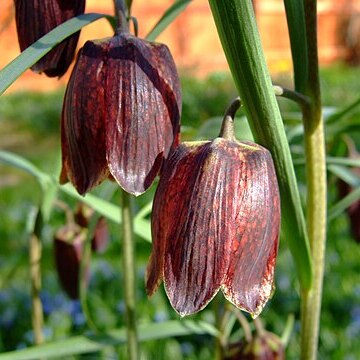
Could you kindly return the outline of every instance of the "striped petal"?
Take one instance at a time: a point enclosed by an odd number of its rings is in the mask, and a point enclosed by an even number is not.
[[[104,61],[107,48],[107,42],[96,43],[92,42],[87,42],[81,52],[71,75],[65,95],[62,116],[62,150],[63,166],[60,178],[62,184],[69,179],[81,195],[85,193],[109,176],[106,159],[105,138],[105,107],[104,94],[105,72]]]
[[[147,272],[147,290],[150,295],[155,291],[159,283],[164,280],[166,292],[173,307],[182,316],[197,312],[204,308],[221,287],[227,298],[237,306],[254,314],[260,311],[270,294],[278,242],[280,209],[278,188],[270,154],[267,150],[255,144],[239,142],[222,138],[218,138],[211,142],[184,143],[176,148],[172,153],[164,168],[154,200],[152,220],[153,249]]]
[[[138,195],[144,192],[149,187],[160,170],[163,160],[168,154],[172,146],[178,142],[180,123],[181,101],[180,87],[176,68],[168,48],[161,44],[151,43],[128,34],[122,34],[111,39],[108,55],[105,104],[107,113],[106,118],[106,142],[107,156],[110,172],[123,189],[130,193]]]
[[[232,245],[232,257],[222,289],[226,298],[239,308],[251,313],[254,317],[258,315],[271,295],[278,244],[280,221],[280,200],[275,171],[270,153],[259,145],[250,144],[258,150],[248,152],[245,156],[242,169],[246,181],[239,185],[238,191],[242,193],[242,200],[238,204],[235,221],[236,225],[236,235]]]

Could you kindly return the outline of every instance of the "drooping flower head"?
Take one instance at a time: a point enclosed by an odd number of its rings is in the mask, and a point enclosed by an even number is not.
[[[272,289],[275,261],[277,255],[280,219],[280,202],[276,176],[270,152],[259,145],[249,142],[240,142],[235,139],[233,131],[233,116],[240,103],[235,102],[225,117],[220,136],[212,141],[184,142],[171,152],[165,166],[155,195],[152,214],[152,228],[153,248],[147,271],[147,290],[149,295],[153,294],[163,279],[166,292],[173,307],[182,316],[198,312],[205,307],[216,294],[221,289],[227,299],[239,308],[248,312],[255,316],[259,314],[270,296]]]
[[[54,249],[55,265],[61,286],[71,299],[79,299],[79,290],[80,268],[84,245],[86,238],[86,232],[78,226],[74,224],[67,224],[60,228],[56,233],[54,239]],[[86,269],[87,273],[88,276],[88,269]]]
[[[91,251],[99,253],[104,252],[109,238],[107,222],[103,217],[98,217],[94,229],[89,229],[89,222],[95,211],[81,202],[74,213],[70,212],[67,213],[67,223],[57,230],[54,237],[54,254],[56,270],[58,275],[61,286],[71,299],[78,299],[80,287],[79,283],[81,271],[80,272],[82,258],[83,258],[86,239],[88,235],[88,231],[93,231],[91,238]],[[89,269],[90,265],[88,260],[85,265],[85,281],[89,281]]]
[[[82,195],[108,177],[114,178],[125,191],[136,195],[141,194],[152,184],[171,148],[179,142],[181,103],[180,85],[175,65],[167,46],[140,39],[126,32],[121,32],[113,37],[87,42],[81,50],[70,79],[65,96],[62,117],[62,150],[63,166],[60,182],[71,181]]]
[[[14,0],[15,8],[15,16],[17,29],[18,39],[21,51],[24,50],[44,35],[59,25],[73,17],[84,13],[85,5],[85,0]],[[75,52],[80,32],[77,32],[59,44],[35,64],[31,68],[34,72],[44,73],[50,77],[62,76],[66,72],[74,57]]]

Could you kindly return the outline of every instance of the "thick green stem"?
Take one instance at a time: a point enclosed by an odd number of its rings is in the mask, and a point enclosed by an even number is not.
[[[309,74],[306,93],[311,101],[311,107],[304,115],[304,129],[307,178],[307,225],[311,251],[313,268],[313,282],[310,290],[303,290],[301,296],[302,303],[301,310],[302,329],[301,334],[301,359],[312,360],[317,358],[317,354],[319,331],[324,270],[324,264],[326,237],[326,193],[327,189],[326,182],[326,159],[324,133],[324,127],[321,108],[321,101],[317,47],[317,12],[315,0],[304,0],[305,7],[308,51]]]
[[[43,327],[43,312],[42,303],[40,298],[41,282],[41,264],[42,246],[41,241],[39,236],[40,232],[39,228],[41,221],[41,214],[37,214],[35,222],[34,230],[30,237],[29,259],[30,263],[31,289],[32,311],[32,324],[34,336],[34,343],[37,345],[41,344],[44,341],[42,329]]]
[[[136,317],[136,289],[135,284],[136,280],[135,257],[135,249],[133,235],[133,225],[131,201],[131,195],[122,190],[122,258],[122,262],[124,282],[125,303],[126,311],[127,343],[128,349],[128,360],[136,360],[139,358],[138,353],[138,341]]]

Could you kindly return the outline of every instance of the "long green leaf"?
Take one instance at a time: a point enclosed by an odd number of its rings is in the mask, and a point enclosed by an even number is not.
[[[311,286],[312,274],[311,261],[306,227],[290,152],[280,113],[275,97],[269,73],[267,69],[264,55],[262,49],[251,0],[209,0],[222,45],[236,85],[244,105],[245,110],[252,131],[256,141],[270,150],[273,157],[276,169],[281,193],[282,213],[282,229],[289,246],[295,262],[300,282],[303,289],[307,289]]]
[[[151,31],[147,34],[146,39],[150,41],[155,41],[158,36],[168,27],[181,12],[185,10],[185,9],[189,4],[192,0],[179,0],[169,7],[160,19],[155,25]]]
[[[330,171],[336,176],[354,188],[360,186],[360,178],[355,172],[344,166],[335,165],[331,165],[327,167],[329,171]]]
[[[30,162],[24,158],[14,153],[2,150],[0,152],[0,162],[2,162],[13,167],[15,167],[31,175],[37,179],[41,184],[50,180],[50,177],[46,174],[41,171],[35,166]]]
[[[358,187],[337,203],[328,211],[328,221],[330,221],[342,214],[349,206],[360,199],[360,187]]]
[[[308,77],[307,43],[306,38],[305,13],[304,12],[303,0],[284,0],[287,21],[290,40],[294,74],[295,90],[301,93],[305,93],[306,82]]]
[[[29,174],[35,178],[38,182],[40,186],[42,191],[41,196],[40,203],[42,215],[45,221],[50,217],[52,207],[52,203],[57,193],[57,187],[48,175],[42,172],[35,166],[27,160],[13,153],[5,151],[0,151],[0,161],[6,164],[17,168]]]
[[[64,359],[72,355],[83,354],[99,351],[107,347],[121,345],[126,342],[126,329],[118,329],[99,335],[77,336],[70,338],[38,346],[6,353],[0,355],[0,360],[26,360],[50,358],[56,357]],[[139,341],[146,341],[168,338],[176,336],[183,336],[197,334],[207,334],[215,337],[218,336],[218,332],[211,324],[203,322],[197,322],[190,320],[174,320],[161,323],[139,324]]]
[[[105,17],[112,21],[112,17],[103,14],[89,13],[80,15],[69,20],[60,25],[42,37],[25,50],[4,68],[0,72],[0,95],[21,75],[60,42],[87,25],[97,20]]]
[[[79,200],[83,202],[91,207],[100,214],[112,221],[119,224],[121,223],[121,212],[120,207],[102,199],[90,194],[83,196],[79,195],[71,184],[65,184],[67,185],[60,186],[60,190],[66,193],[72,197]],[[151,243],[150,223],[145,219],[137,218],[134,222],[134,232],[140,237]]]
[[[340,110],[329,116],[328,120],[327,121],[328,124],[333,123],[339,120],[349,114],[354,110],[360,105],[360,98],[359,98],[351,104]]]
[[[79,195],[72,185],[68,184],[60,186],[57,181],[39,169],[26,159],[13,153],[5,151],[0,151],[0,161],[13,167],[15,167],[35,177],[36,180],[40,183],[43,193],[43,201],[42,208],[44,207],[47,216],[48,215],[50,204],[55,197],[57,188],[61,191],[74,198],[85,203],[96,210],[100,214],[104,216],[108,219],[116,223],[121,223],[121,218],[120,207],[91,194],[84,196]],[[149,221],[143,218],[136,218],[134,225],[134,232],[140,237],[151,243],[151,234]]]

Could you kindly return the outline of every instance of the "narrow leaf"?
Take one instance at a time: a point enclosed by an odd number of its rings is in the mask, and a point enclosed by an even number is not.
[[[360,187],[358,187],[337,203],[328,211],[328,221],[330,221],[339,216],[352,204],[360,199]]]
[[[116,223],[121,224],[121,214],[120,207],[91,194],[84,196],[79,195],[75,188],[70,184],[65,184],[67,185],[60,186],[60,190],[64,192],[70,196],[83,202],[91,207],[100,214],[104,216],[108,219]],[[147,241],[151,242],[150,223],[144,219],[138,218],[134,224],[134,232],[139,236]]]
[[[328,120],[327,118],[327,123],[333,123],[339,120],[347,115],[357,108],[360,104],[360,98],[359,98],[351,104],[346,107],[345,108],[340,110],[329,116]]]
[[[155,25],[149,33],[147,34],[146,39],[150,41],[155,41],[158,36],[173,22],[176,17],[182,13],[192,0],[178,0],[172,5],[168,8],[160,19]]]
[[[211,8],[222,44],[236,85],[242,100],[249,123],[255,139],[258,143],[269,149],[273,157],[277,173],[281,193],[282,215],[282,228],[284,236],[288,243],[295,262],[300,282],[303,289],[307,289],[311,286],[312,273],[309,246],[304,216],[302,210],[299,193],[290,151],[278,106],[275,97],[269,73],[267,69],[264,55],[262,49],[251,0],[209,0]]]
[[[360,177],[353,171],[352,171],[346,167],[337,165],[332,165],[328,166],[328,168],[329,172],[330,171],[339,178],[348,184],[352,187],[356,187],[360,186]]]
[[[151,201],[140,209],[138,213],[136,215],[134,219],[140,219],[144,218],[149,214],[150,214],[152,209],[153,203],[152,201]]]
[[[99,19],[106,17],[111,22],[112,17],[104,14],[89,13],[87,14],[83,14],[73,18],[63,23],[42,37],[23,52],[4,68],[0,71],[0,95],[19,77],[29,68],[50,51],[54,47],[69,36],[78,31],[87,25]]]
[[[56,194],[57,187],[61,191],[78,200],[83,202],[91,207],[106,218],[116,223],[121,223],[121,218],[120,207],[115,205],[96,196],[89,194],[84,197],[78,194],[72,185],[68,184],[60,186],[57,181],[39,169],[26,159],[13,153],[5,151],[0,151],[0,162],[4,163],[19,169],[35,177],[41,186],[43,192],[42,207],[42,211],[46,210],[44,215],[49,216],[50,208],[49,208]],[[137,218],[134,225],[134,232],[140,237],[151,243],[151,239],[150,223],[148,220],[141,218]]]
[[[4,151],[0,151],[0,161],[13,167],[15,167],[33,176],[34,177],[41,183],[48,181],[49,179],[48,175],[39,170],[39,169],[30,162],[24,158],[15,154],[15,153]]]
[[[95,335],[91,334],[79,336],[75,336],[70,338],[53,342],[30,348],[8,352],[0,355],[0,360],[27,360],[47,358],[65,358],[71,355],[90,353],[99,351],[107,347],[121,345],[126,342],[126,329],[118,329],[99,335]],[[207,334],[213,336],[218,336],[218,332],[211,324],[203,322],[197,322],[190,320],[173,320],[161,323],[139,324],[139,341],[145,341],[197,334]]]
[[[308,75],[307,45],[306,36],[305,15],[304,11],[303,0],[284,0],[286,14],[290,41],[294,72],[295,90],[301,93],[305,93],[305,88]]]

